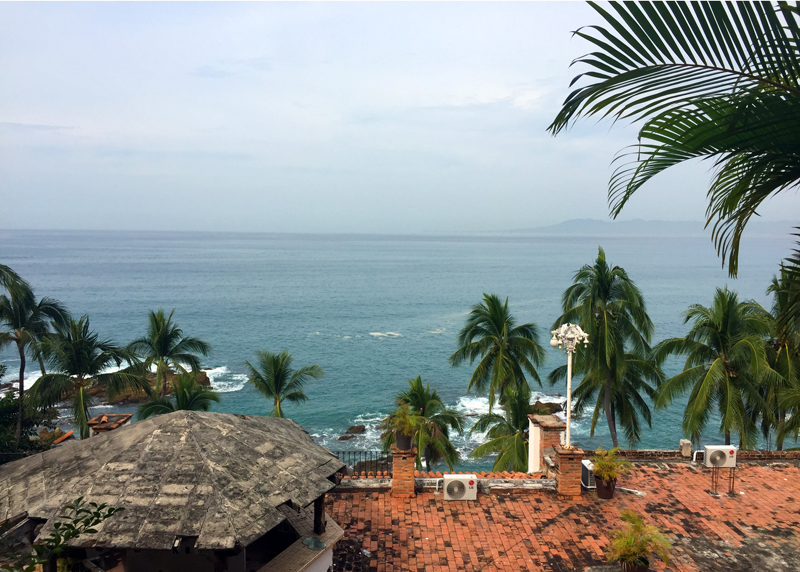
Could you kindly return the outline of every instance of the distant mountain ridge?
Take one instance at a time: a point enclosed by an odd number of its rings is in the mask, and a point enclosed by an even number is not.
[[[711,236],[711,227],[704,229],[704,223],[699,221],[670,221],[637,219],[622,221],[610,221],[594,219],[571,219],[554,225],[521,229],[514,229],[506,232],[513,234],[595,236],[633,236],[696,237]],[[789,234],[798,232],[795,227],[800,226],[800,222],[784,221],[765,221],[756,219],[749,222],[745,231],[745,237],[752,236],[777,236],[784,237]]]

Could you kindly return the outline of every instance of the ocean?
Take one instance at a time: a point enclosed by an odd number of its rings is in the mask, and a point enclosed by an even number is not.
[[[208,340],[214,351],[203,363],[222,400],[215,411],[266,416],[272,406],[246,382],[244,362],[261,349],[293,352],[295,366],[317,363],[326,371],[324,379],[307,386],[308,403],[285,405],[285,414],[301,424],[317,441],[333,450],[378,450],[379,421],[394,408],[394,397],[416,375],[438,390],[444,401],[474,419],[489,408],[486,397],[465,393],[471,370],[467,364],[454,369],[447,362],[469,309],[489,292],[506,298],[518,322],[536,322],[548,359],[539,372],[545,386],[533,386],[535,396],[545,401],[562,401],[567,387],[546,385],[548,371],[566,362],[566,353],[549,347],[550,326],[560,314],[560,298],[579,266],[592,263],[602,245],[611,264],[622,266],[643,291],[656,330],[655,341],[685,334],[682,314],[691,303],[710,304],[715,287],[726,285],[768,307],[766,287],[793,243],[787,235],[757,237],[744,240],[738,280],[729,279],[707,236],[563,235],[532,234],[436,236],[316,235],[205,233],[0,231],[0,263],[9,265],[34,286],[37,296],[57,298],[76,316],[89,314],[92,328],[122,345],[145,333],[147,311],[161,307],[175,311],[174,319],[188,335]],[[684,401],[654,413],[652,429],[645,430],[641,448],[678,448]],[[607,428],[602,418],[591,438],[589,415],[574,420],[572,441],[585,448],[611,445]],[[471,461],[466,456],[485,437],[477,433],[452,438],[464,459],[459,470],[486,468],[491,461]],[[6,348],[0,358],[9,368],[4,381],[13,381],[19,368],[14,353]],[[366,424],[366,433],[348,441],[337,440],[350,425]],[[133,411],[134,407],[113,407],[99,403],[96,412]],[[721,440],[712,423],[703,439],[706,444]],[[681,370],[677,358],[666,365],[668,376]],[[27,381],[35,381],[35,368]]]

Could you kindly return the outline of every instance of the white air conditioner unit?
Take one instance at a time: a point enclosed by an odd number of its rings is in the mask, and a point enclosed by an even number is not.
[[[477,500],[478,479],[476,475],[472,474],[443,474],[444,486],[444,498],[449,501],[458,500]]]
[[[705,446],[704,461],[706,467],[719,468],[732,468],[736,467],[736,459],[738,447],[730,445],[718,445],[710,446]]]
[[[584,488],[588,490],[592,490],[596,489],[596,484],[595,479],[594,468],[593,464],[590,460],[586,459],[582,461],[581,478],[581,484]]]

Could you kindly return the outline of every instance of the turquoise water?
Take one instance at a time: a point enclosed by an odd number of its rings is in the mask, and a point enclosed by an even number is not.
[[[548,355],[540,377],[566,361],[565,353],[549,348],[549,327],[560,313],[560,296],[581,264],[593,262],[601,243],[611,264],[623,266],[644,292],[658,340],[686,333],[680,314],[692,303],[709,304],[715,287],[728,284],[742,296],[768,304],[764,291],[780,260],[790,252],[790,238],[750,238],[742,252],[740,278],[729,280],[707,238],[513,236],[509,237],[469,236],[449,237],[282,235],[246,234],[1,231],[0,262],[10,265],[33,284],[38,295],[58,298],[76,315],[89,314],[94,329],[122,344],[144,334],[148,309],[176,307],[175,318],[187,334],[210,341],[215,351],[204,363],[223,398],[216,411],[266,415],[272,407],[246,383],[244,363],[259,349],[293,351],[296,365],[318,363],[325,369],[326,378],[307,387],[308,403],[286,406],[286,412],[319,441],[332,449],[377,449],[377,423],[393,406],[393,396],[418,375],[438,390],[447,403],[472,416],[487,410],[486,398],[465,394],[470,367],[450,368],[447,358],[455,349],[455,338],[470,308],[486,291],[507,297],[517,319],[538,323]],[[676,448],[680,437],[681,405],[655,413],[653,428],[646,431],[641,447]],[[589,438],[589,418],[576,419],[572,438],[584,448],[610,444],[603,420],[594,438]],[[368,433],[346,442],[336,441],[349,425],[366,423]],[[465,455],[481,440],[481,434],[453,439]],[[566,388],[544,386],[536,396],[556,402]],[[11,351],[0,354],[9,369],[6,380],[14,379],[17,364]],[[677,360],[667,365],[671,375],[681,367]],[[709,432],[703,441],[711,443],[720,437]]]

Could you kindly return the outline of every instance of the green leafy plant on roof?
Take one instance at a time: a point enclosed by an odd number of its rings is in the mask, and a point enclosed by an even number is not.
[[[610,562],[620,562],[623,571],[632,570],[636,567],[647,566],[651,555],[655,555],[666,564],[670,562],[669,552],[672,548],[670,541],[657,527],[645,524],[641,515],[629,509],[621,510],[620,516],[627,525],[623,529],[611,531],[611,542],[606,551]]]

